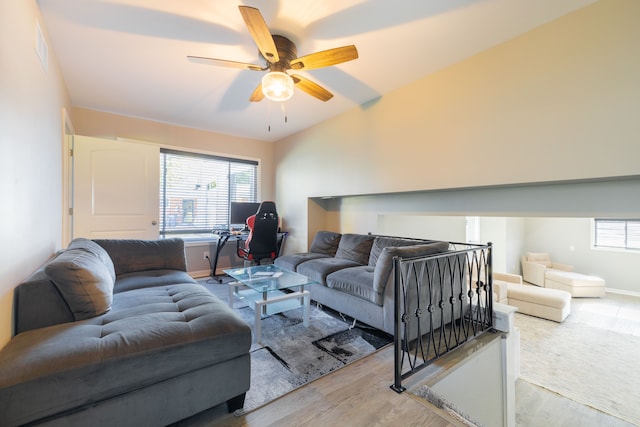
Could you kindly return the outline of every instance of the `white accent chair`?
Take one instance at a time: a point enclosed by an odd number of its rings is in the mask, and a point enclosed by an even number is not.
[[[545,253],[529,253],[521,259],[524,281],[542,287],[569,292],[572,297],[605,297],[605,280],[599,277],[573,272],[573,266],[569,265],[551,262],[549,254]]]
[[[523,277],[524,281],[541,287],[545,287],[546,274],[552,270],[570,272],[574,270],[572,265],[563,264],[552,262],[548,253],[536,253],[530,252],[521,258]]]

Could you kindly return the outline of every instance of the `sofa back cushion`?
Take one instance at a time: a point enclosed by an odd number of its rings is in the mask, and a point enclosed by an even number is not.
[[[551,267],[552,265],[550,257],[551,256],[547,253],[536,253],[530,252],[528,253],[527,254],[527,260],[528,262],[532,262],[544,265],[546,267]]]
[[[93,241],[105,249],[113,261],[116,275],[133,272],[156,270],[176,270],[187,271],[184,247],[184,240],[175,238],[173,239],[149,240],[123,239],[115,239],[95,240]]]
[[[399,238],[378,236],[375,239],[372,246],[368,262],[368,266],[375,266],[380,255],[383,249],[387,247],[396,247],[409,246],[428,242],[420,242],[415,240]]]
[[[349,260],[359,263],[357,264],[367,265],[373,243],[376,237],[372,235],[350,234],[345,234],[341,237],[335,257]]]
[[[433,243],[414,245],[410,246],[396,247],[390,246],[383,249],[378,259],[374,272],[373,291],[383,295],[388,282],[392,281],[391,273],[393,269],[393,258],[397,256],[399,257],[406,258],[425,256],[432,254],[444,252],[448,250],[449,246],[449,242],[433,242]]]
[[[335,256],[342,235],[338,233],[327,231],[319,231],[314,237],[309,252],[314,253],[327,255],[332,257]]]
[[[108,269],[100,258],[93,253],[81,248],[67,249],[46,265],[45,272],[53,282],[65,300],[77,321],[97,316],[106,312],[110,309],[113,298],[113,291],[114,281]]]

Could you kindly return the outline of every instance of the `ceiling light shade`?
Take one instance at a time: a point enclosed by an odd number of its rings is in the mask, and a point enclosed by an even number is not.
[[[262,81],[262,91],[267,98],[273,101],[286,101],[292,97],[294,90],[294,83],[292,78],[287,73],[276,71],[274,72],[270,72],[263,76]]]

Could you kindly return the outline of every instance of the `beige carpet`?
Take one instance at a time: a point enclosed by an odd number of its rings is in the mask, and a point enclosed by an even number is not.
[[[521,336],[521,378],[571,399],[640,426],[640,337],[624,334],[579,323],[566,322],[562,324],[517,313],[514,324],[520,328]]]

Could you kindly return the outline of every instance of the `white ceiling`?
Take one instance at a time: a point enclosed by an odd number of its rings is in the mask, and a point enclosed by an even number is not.
[[[275,1],[185,0],[38,0],[43,16],[45,30],[58,60],[74,106],[266,141],[278,140],[364,103],[591,3],[596,0],[281,0]],[[260,64],[257,49],[238,10],[238,5],[249,5],[260,9],[272,33],[288,36],[297,46],[298,56],[355,43],[360,59],[331,67],[299,73],[328,89],[336,96],[324,103],[298,90],[286,104],[287,124],[280,104],[267,102],[251,103],[247,100],[262,78],[262,72],[195,64],[186,59],[187,54]]]

